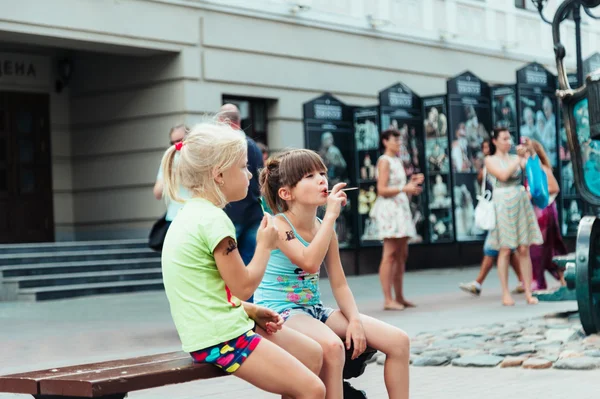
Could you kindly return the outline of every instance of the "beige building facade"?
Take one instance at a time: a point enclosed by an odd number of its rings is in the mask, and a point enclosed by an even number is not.
[[[349,105],[376,104],[379,90],[401,81],[421,96],[446,93],[446,80],[468,69],[490,84],[515,82],[515,70],[535,60],[554,70],[550,27],[541,22],[537,13],[517,8],[514,0],[220,0],[18,0],[0,0],[3,11],[0,21],[0,106],[2,113],[0,139],[0,242],[55,241],[144,237],[154,221],[165,211],[164,203],[153,198],[152,191],[162,153],[168,145],[168,128],[179,123],[193,125],[228,99],[239,103],[246,118],[253,122],[257,137],[273,149],[304,146],[302,104],[328,91]],[[600,28],[585,20],[582,39],[584,58],[600,45]],[[574,26],[568,23],[564,26],[570,67],[574,68]],[[550,1],[550,8],[555,8],[558,1]]]

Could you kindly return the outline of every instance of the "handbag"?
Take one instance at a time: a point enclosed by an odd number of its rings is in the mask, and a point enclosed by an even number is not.
[[[166,212],[161,218],[156,221],[152,227],[149,235],[148,244],[149,248],[157,252],[161,252],[166,235],[171,222],[166,220]]]
[[[539,158],[537,154],[530,157],[527,161],[525,169],[526,169],[526,174],[527,182],[532,199],[533,204],[542,210],[547,207],[549,203],[548,183],[546,174],[543,169]]]
[[[484,166],[484,170],[480,194],[477,196],[478,202],[475,211],[475,226],[483,230],[492,230],[495,226],[496,222],[494,205],[492,201],[492,193],[490,190],[486,190],[486,182],[487,172]]]

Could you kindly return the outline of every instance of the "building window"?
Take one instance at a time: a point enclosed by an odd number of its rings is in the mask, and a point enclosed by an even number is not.
[[[515,0],[515,6],[516,8],[528,10],[537,12],[537,6],[530,0]]]
[[[241,116],[241,127],[248,137],[250,137],[256,141],[268,145],[267,140],[267,127],[268,123],[267,112],[267,100],[263,99],[233,96],[223,95],[223,104],[228,103],[234,104],[239,108]]]

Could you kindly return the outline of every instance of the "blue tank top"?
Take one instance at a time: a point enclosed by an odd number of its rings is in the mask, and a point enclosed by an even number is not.
[[[266,270],[265,274],[261,282],[254,295],[254,301],[257,305],[264,306],[278,312],[282,312],[287,309],[321,304],[319,286],[320,272],[311,274],[304,271],[292,263],[290,259],[279,249],[275,249],[271,253]],[[310,244],[297,233],[295,228],[289,220],[284,214],[277,214],[285,219],[290,226],[297,239],[306,247]]]

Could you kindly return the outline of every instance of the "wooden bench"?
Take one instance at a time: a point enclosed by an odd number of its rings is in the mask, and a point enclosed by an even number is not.
[[[73,366],[0,376],[0,392],[23,394],[29,394],[38,399],[54,399],[63,398],[80,399],[87,398],[110,399],[124,399],[128,392],[203,379],[225,376],[226,374],[213,365],[194,363],[187,352],[173,352],[162,354]],[[344,378],[353,378],[363,373],[368,360],[372,358],[376,351],[369,349],[357,359],[347,362],[344,371]]]

